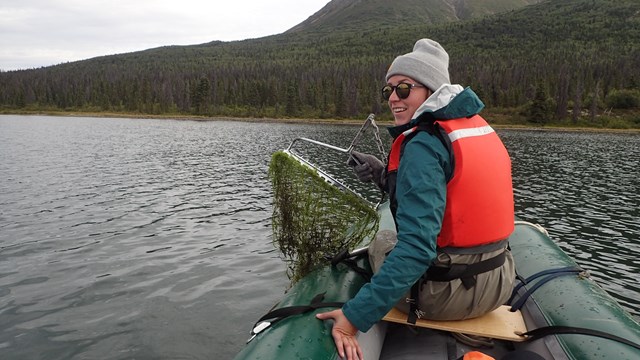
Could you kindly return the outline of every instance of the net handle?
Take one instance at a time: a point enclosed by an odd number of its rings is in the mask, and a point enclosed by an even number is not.
[[[350,159],[352,159],[357,165],[361,165],[361,163],[356,158],[352,156],[352,152],[354,151],[355,147],[358,143],[362,137],[362,136],[366,130],[375,120],[375,116],[374,114],[370,114],[365,121],[359,130],[356,134],[349,147],[347,150]]]
[[[329,144],[315,140],[303,137],[298,137],[300,138],[296,138],[292,141],[287,149],[286,148],[287,152],[292,152],[292,149],[294,145],[297,141],[304,141],[335,150],[341,152],[345,153],[349,153],[349,149],[346,149],[342,148]]]
[[[360,164],[357,160],[351,156],[356,146],[360,141],[366,130],[372,125],[374,129],[374,134],[380,153],[381,151],[382,161],[385,161],[386,156],[382,142],[379,135],[379,129],[375,121],[375,115],[371,112],[359,130],[354,137],[349,147],[345,149],[343,148],[326,143],[308,138],[302,137],[294,139],[286,150],[290,152],[297,141],[304,141],[335,150],[347,154],[356,161],[356,163]]]

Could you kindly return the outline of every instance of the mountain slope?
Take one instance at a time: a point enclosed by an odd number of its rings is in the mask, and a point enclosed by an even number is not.
[[[464,20],[504,12],[540,2],[541,0],[333,0],[323,8],[303,22],[287,31],[289,33],[307,30],[319,31],[321,30],[334,31],[343,29],[362,30],[372,26],[404,26],[408,24],[435,24],[453,21]]]

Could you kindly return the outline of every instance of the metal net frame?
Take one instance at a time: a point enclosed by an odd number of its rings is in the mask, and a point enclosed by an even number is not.
[[[326,178],[320,176],[315,168],[308,166],[286,151],[278,151],[272,155],[269,171],[273,192],[273,209],[272,224],[274,244],[281,252],[287,265],[287,275],[293,284],[320,265],[326,265],[331,257],[346,248],[350,249],[373,237],[378,228],[379,218],[375,209],[366,201],[352,192],[346,191],[327,182]]]

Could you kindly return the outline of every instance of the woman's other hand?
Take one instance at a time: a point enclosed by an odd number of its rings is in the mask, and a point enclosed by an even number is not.
[[[347,360],[364,360],[363,357],[362,351],[357,341],[356,336],[358,330],[345,316],[341,309],[338,309],[333,311],[317,314],[316,317],[321,320],[334,320],[334,323],[332,333],[337,350],[340,357]]]

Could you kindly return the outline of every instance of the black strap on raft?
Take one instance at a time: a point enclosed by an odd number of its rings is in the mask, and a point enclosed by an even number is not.
[[[271,321],[271,325],[281,320],[291,316],[303,314],[320,308],[331,307],[341,308],[345,302],[322,302],[326,293],[326,292],[317,295],[312,299],[309,305],[293,306],[279,308],[271,311],[263,316],[254,324],[254,328],[261,322],[271,319],[276,319]]]
[[[536,273],[525,279],[519,276],[520,283],[514,289],[510,298],[506,303],[512,306],[510,310],[513,312],[521,309],[529,297],[539,288],[551,280],[566,275],[585,273],[582,268],[575,266],[566,267],[546,270]],[[521,288],[537,278],[541,278],[536,284],[525,292],[518,300],[514,302],[516,295]]]
[[[569,266],[560,268],[544,270],[534,274],[525,279],[517,274],[517,279],[521,282],[514,289],[510,298],[506,303],[512,306],[510,311],[520,310],[532,294],[543,285],[556,278],[567,275],[584,274],[587,272],[578,266]],[[611,340],[622,343],[640,350],[640,345],[624,338],[608,333],[602,331],[584,328],[565,326],[547,326],[518,334],[527,337],[526,341],[533,341],[551,335],[574,334],[592,336]],[[518,292],[521,288],[540,277],[541,278],[536,284],[525,292],[518,300],[514,302]]]
[[[575,334],[592,336],[611,340],[619,342],[640,350],[640,345],[624,338],[604,332],[597,330],[583,328],[563,326],[548,326],[529,331],[518,335],[527,336],[527,341],[531,341],[539,339],[546,336],[552,335]]]
[[[309,305],[293,306],[285,307],[273,310],[268,313],[259,319],[256,324],[267,319],[282,318],[305,313],[321,308],[328,307],[342,307],[344,304],[344,302],[322,302],[326,293],[326,292],[317,295],[312,299]]]

